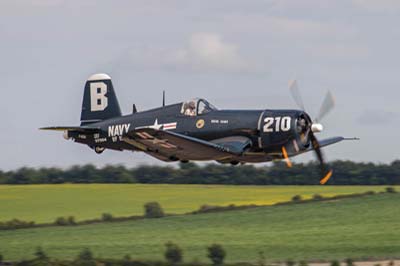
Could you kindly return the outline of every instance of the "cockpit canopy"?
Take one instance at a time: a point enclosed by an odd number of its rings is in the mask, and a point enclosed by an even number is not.
[[[188,116],[193,116],[202,115],[210,112],[211,111],[216,110],[218,109],[211,104],[206,100],[200,98],[196,98],[191,100],[183,102],[181,110],[181,114]]]

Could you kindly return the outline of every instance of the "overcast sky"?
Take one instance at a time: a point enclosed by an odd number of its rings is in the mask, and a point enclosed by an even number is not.
[[[155,0],[133,1],[1,0],[0,5],[0,89],[2,93],[0,108],[0,169],[13,169],[23,166],[69,166],[74,164],[93,163],[100,165],[111,163],[122,163],[128,166],[159,163],[154,159],[139,153],[106,151],[100,156],[85,146],[64,140],[60,132],[41,132],[36,128],[54,125],[78,125],[85,80],[93,73],[104,72],[111,75],[123,113],[129,113],[134,102],[140,111],[161,105],[162,90],[167,90],[167,103],[177,102],[197,96],[206,98],[219,108],[296,108],[287,88],[288,81],[295,77],[301,88],[307,110],[312,116],[316,115],[328,88],[335,95],[337,106],[323,121],[325,129],[320,138],[338,135],[362,138],[359,142],[340,143],[324,150],[329,160],[348,159],[358,161],[389,162],[399,157],[400,107],[400,0],[350,0],[346,1],[310,0],[299,1],[287,0],[243,1],[231,0],[173,1]],[[302,155],[294,161],[305,161],[313,159],[313,155]]]

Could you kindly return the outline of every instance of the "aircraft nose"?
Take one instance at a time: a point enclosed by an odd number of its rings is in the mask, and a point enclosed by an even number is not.
[[[313,123],[311,127],[311,131],[314,133],[318,133],[323,131],[323,129],[324,129],[322,124],[318,123]]]

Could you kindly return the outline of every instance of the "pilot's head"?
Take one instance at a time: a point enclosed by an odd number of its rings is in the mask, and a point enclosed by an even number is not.
[[[192,100],[189,104],[189,108],[191,109],[195,109],[195,104]]]

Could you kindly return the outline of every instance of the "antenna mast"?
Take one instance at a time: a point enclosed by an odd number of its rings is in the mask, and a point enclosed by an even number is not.
[[[163,90],[163,96],[162,105],[164,108],[165,104],[165,90]]]

